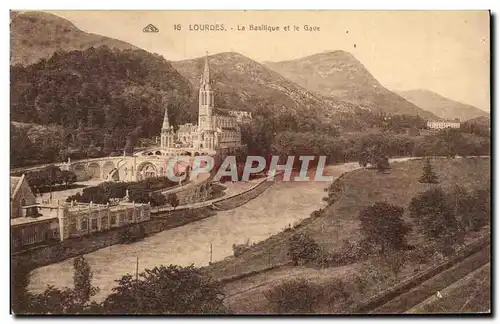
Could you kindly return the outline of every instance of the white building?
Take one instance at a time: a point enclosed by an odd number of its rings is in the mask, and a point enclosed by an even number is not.
[[[458,122],[451,122],[443,121],[445,122],[437,121],[427,121],[427,127],[430,129],[437,129],[456,128],[460,128],[460,123]]]

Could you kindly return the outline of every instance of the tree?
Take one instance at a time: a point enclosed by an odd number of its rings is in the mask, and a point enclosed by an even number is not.
[[[151,196],[151,204],[154,206],[161,206],[166,204],[167,200],[163,194],[159,193],[153,193]]]
[[[365,239],[380,249],[382,254],[386,253],[388,251],[396,251],[406,246],[406,235],[410,230],[408,226],[404,223],[403,217],[404,209],[401,207],[389,204],[385,202],[378,202],[364,209],[359,214],[359,218],[361,222],[361,231],[364,235]]]
[[[77,178],[76,174],[74,172],[66,170],[63,170],[61,173],[60,178],[61,176],[61,180],[66,186],[66,187],[76,182]]]
[[[112,293],[106,299],[103,304],[105,312],[113,314],[200,314],[225,313],[223,302],[224,296],[221,284],[204,274],[200,269],[193,266],[184,267],[173,265],[166,267],[162,265],[141,273],[138,280],[127,274],[117,281],[118,285],[112,289]]]
[[[299,265],[299,263],[303,263],[315,261],[318,257],[319,252],[320,250],[318,244],[308,235],[304,233],[296,232],[289,237],[288,242],[288,255],[295,265]]]
[[[46,290],[40,294],[28,292],[26,288],[29,281],[29,273],[24,266],[18,265],[13,268],[14,272],[12,277],[13,285],[12,309],[17,314],[75,314],[91,312],[98,313],[102,313],[99,305],[94,302],[90,302],[90,297],[94,296],[97,292],[98,288],[92,286],[91,282],[92,278],[92,272],[90,266],[83,257],[79,257],[74,260],[74,288],[57,288],[53,286],[47,286]]]
[[[14,314],[18,314],[25,313],[28,311],[30,295],[27,289],[30,279],[30,272],[25,265],[12,262],[11,265],[11,308]]]
[[[322,288],[308,282],[304,278],[285,281],[266,292],[265,296],[269,303],[273,312],[277,314],[303,314],[312,313],[317,302],[321,294],[321,289]]]
[[[178,198],[176,194],[174,193],[171,194],[170,193],[167,199],[167,202],[175,209],[179,204],[180,203]]]
[[[432,240],[437,240],[442,243],[443,252],[450,253],[453,246],[453,242],[460,241],[464,237],[461,237],[462,232],[455,216],[454,209],[450,204],[445,193],[442,188],[436,187],[421,193],[412,199],[409,206],[410,214],[420,229],[422,233]]]
[[[456,186],[452,192],[448,196],[449,204],[454,207],[454,211],[464,231],[477,230],[486,225],[489,221],[491,211],[490,208],[490,194],[489,190],[484,190],[482,189],[471,192],[467,191],[463,186]]]
[[[382,155],[377,158],[375,163],[376,167],[379,172],[383,172],[389,169],[390,169],[390,164],[387,156]]]
[[[92,277],[93,275],[90,264],[87,262],[83,256],[79,256],[74,259],[73,265],[74,267],[73,281],[74,283],[74,295],[76,303],[80,305],[85,305],[89,302],[91,297],[95,295],[100,290],[92,285]]]
[[[419,182],[424,183],[434,184],[439,182],[437,176],[432,169],[432,166],[430,162],[430,159],[426,158],[423,168],[422,176],[420,177]]]

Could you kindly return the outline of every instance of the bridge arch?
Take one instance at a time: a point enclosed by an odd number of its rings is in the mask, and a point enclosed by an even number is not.
[[[88,176],[87,171],[86,173],[85,165],[80,163],[79,164],[75,164],[72,168],[74,173],[75,173],[77,180],[78,181],[82,181],[87,180]]]
[[[115,168],[115,164],[111,161],[107,160],[109,161],[104,162],[102,168],[103,179],[106,180],[110,174]]]
[[[101,168],[98,162],[90,162],[88,165],[88,175],[89,175],[91,179],[97,179],[101,178]]]
[[[141,163],[137,166],[137,180],[139,181],[152,177],[158,177],[158,171],[156,167],[152,162],[146,161]]]

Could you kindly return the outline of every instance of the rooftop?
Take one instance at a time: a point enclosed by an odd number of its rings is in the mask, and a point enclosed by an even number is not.
[[[111,204],[107,205],[101,204],[74,203],[75,204],[69,206],[69,211],[71,212],[87,210],[91,210],[96,211],[109,209],[110,211],[114,211],[128,209],[135,207],[139,207],[147,204],[136,203],[126,202],[121,202],[118,204]]]
[[[22,178],[22,175],[21,177],[15,176],[11,176],[10,179],[10,193],[11,197],[12,197],[18,185]]]
[[[43,215],[45,216],[35,217],[20,217],[11,219],[11,226],[17,226],[25,224],[33,223],[37,223],[47,221],[58,218],[57,215]]]

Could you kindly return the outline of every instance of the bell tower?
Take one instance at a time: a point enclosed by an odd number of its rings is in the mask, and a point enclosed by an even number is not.
[[[165,105],[165,110],[162,128],[161,133],[161,148],[172,148],[174,145],[174,132],[173,128],[169,123],[168,113],[168,109]]]
[[[210,70],[208,58],[208,52],[206,53],[204,71],[202,75],[200,80],[199,101],[199,111],[198,122],[199,130],[201,134],[200,143],[202,146],[202,148],[214,149],[215,143],[214,138],[213,121],[212,117],[214,105],[214,94],[211,88],[210,83]]]

